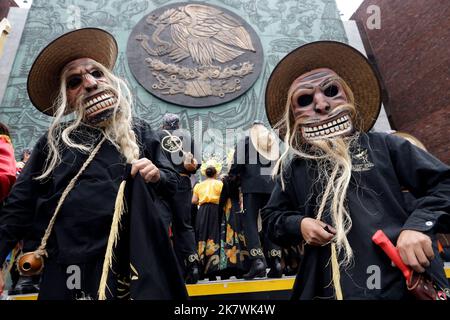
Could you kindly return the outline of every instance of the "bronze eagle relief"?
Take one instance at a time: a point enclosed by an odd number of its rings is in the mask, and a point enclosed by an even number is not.
[[[234,99],[246,92],[256,81],[261,71],[263,60],[263,52],[261,43],[253,28],[240,17],[227,9],[203,3],[188,2],[171,4],[155,10],[141,19],[134,28],[128,40],[127,55],[131,71],[140,84],[152,94],[167,102],[190,107],[208,107],[225,103]]]

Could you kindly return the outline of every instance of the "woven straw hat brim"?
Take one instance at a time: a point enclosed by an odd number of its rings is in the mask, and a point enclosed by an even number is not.
[[[53,116],[56,110],[53,110],[52,105],[59,91],[60,83],[60,74],[64,66],[71,61],[81,58],[90,58],[100,63],[110,70],[112,70],[118,55],[118,48],[117,43],[113,36],[108,32],[104,30],[96,28],[83,28],[66,33],[54,40],[41,51],[35,60],[28,75],[27,86],[28,93],[31,101],[36,108],[47,115]]]
[[[412,135],[408,133],[404,132],[397,131],[393,133],[395,135],[403,138],[407,140],[411,143],[417,147],[423,149],[421,150],[427,151],[426,147],[425,146],[419,139]]]
[[[265,150],[259,147],[258,142],[258,135],[259,131],[264,130],[268,130],[263,125],[257,124],[259,125],[255,125],[250,128],[250,140],[255,150],[268,160],[273,161],[277,160],[279,157],[279,148],[278,139],[274,134],[273,132],[269,132],[273,139],[273,143],[271,146],[270,150]]]
[[[314,69],[321,68],[329,68],[336,72],[349,86],[354,94],[356,107],[358,113],[363,123],[355,123],[357,130],[366,132],[370,130],[374,124],[380,111],[381,105],[381,87],[379,81],[373,68],[369,62],[359,51],[352,47],[341,42],[329,41],[317,41],[301,46],[290,53],[280,61],[274,69],[268,81],[266,89],[265,102],[266,112],[269,122],[272,127],[278,123],[284,115],[288,91],[293,81],[301,75]]]

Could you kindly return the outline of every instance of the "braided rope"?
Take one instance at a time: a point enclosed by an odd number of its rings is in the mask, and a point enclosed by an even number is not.
[[[337,256],[336,246],[335,243],[331,243],[331,253],[332,273],[332,279],[335,290],[336,298],[338,300],[343,300],[343,294],[340,282],[340,270],[338,261]]]

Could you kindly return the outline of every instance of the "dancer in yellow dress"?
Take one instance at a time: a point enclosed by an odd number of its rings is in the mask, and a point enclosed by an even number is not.
[[[219,207],[219,202],[223,184],[217,177],[221,170],[221,164],[214,160],[209,160],[201,166],[201,171],[202,175],[206,176],[206,179],[194,187],[193,194],[192,203],[200,205],[198,211],[195,221],[195,233],[196,237],[198,254],[200,262],[201,274],[205,277],[209,277],[212,281],[219,272],[220,250],[220,230]]]

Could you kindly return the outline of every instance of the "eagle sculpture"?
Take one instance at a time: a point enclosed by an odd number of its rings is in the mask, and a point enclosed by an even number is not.
[[[151,41],[154,45],[150,45],[148,36],[141,34],[135,38],[141,42],[142,47],[151,55],[156,56],[162,56],[168,54],[173,61],[179,62],[189,57],[196,63],[202,66],[212,66],[214,60],[223,63],[230,61],[245,53],[245,50],[255,52],[250,35],[243,26],[230,16],[218,9],[209,6],[198,4],[191,4],[181,7],[168,9],[159,16],[150,15],[146,18],[147,23],[157,27],[151,36]],[[160,38],[161,33],[167,28],[170,28],[171,43]]]

